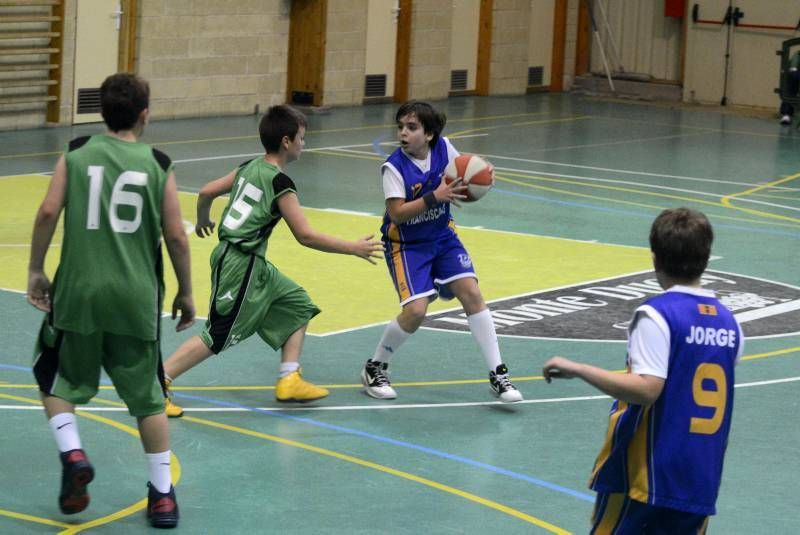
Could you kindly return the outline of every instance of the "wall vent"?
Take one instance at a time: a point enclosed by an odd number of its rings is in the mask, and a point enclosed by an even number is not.
[[[534,67],[528,67],[528,86],[541,86],[543,83],[543,66],[538,66]]]
[[[364,97],[382,97],[386,95],[387,74],[384,74],[365,75],[365,86]]]
[[[77,114],[92,114],[101,112],[100,88],[79,88],[78,91]]]
[[[451,82],[450,91],[463,91],[467,89],[467,83],[468,71],[465,69],[461,69],[457,70],[451,70]]]

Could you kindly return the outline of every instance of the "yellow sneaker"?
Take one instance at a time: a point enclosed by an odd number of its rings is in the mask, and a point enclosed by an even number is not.
[[[182,408],[174,403],[172,400],[172,395],[170,389],[172,382],[170,379],[165,379],[165,381],[167,396],[165,400],[165,412],[168,418],[177,418],[182,416],[184,412]]]
[[[299,369],[284,377],[280,378],[276,385],[275,393],[277,401],[282,402],[308,402],[323,398],[329,395],[329,391],[313,384],[302,379],[301,373],[302,369]]]

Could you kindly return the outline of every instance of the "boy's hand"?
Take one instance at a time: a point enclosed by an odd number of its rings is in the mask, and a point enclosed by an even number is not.
[[[448,185],[443,177],[438,187],[433,192],[437,202],[448,202],[453,204],[456,206],[460,206],[459,201],[465,200],[467,198],[465,193],[468,187],[467,185],[463,183],[463,178],[459,178],[455,180]]]
[[[213,235],[215,226],[215,222],[208,218],[198,219],[195,229],[196,234],[201,238]]]
[[[549,359],[543,366],[543,376],[549,384],[553,378],[558,378],[569,379],[577,377],[577,372],[578,364],[568,359],[558,356],[556,356]]]
[[[50,312],[51,308],[50,297],[49,293],[51,284],[44,272],[40,271],[29,271],[28,287],[26,296],[28,302],[36,308],[44,312]]]
[[[178,310],[181,310],[181,316],[177,326],[176,327],[176,333],[186,329],[194,324],[195,320],[195,308],[192,296],[190,295],[177,294],[173,302],[172,311],[172,320],[176,319]]]
[[[378,259],[382,257],[383,246],[381,242],[373,239],[373,235],[369,235],[354,242],[354,255],[364,259],[373,264],[377,264],[374,259]]]

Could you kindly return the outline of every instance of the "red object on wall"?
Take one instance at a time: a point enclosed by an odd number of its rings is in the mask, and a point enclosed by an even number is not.
[[[665,0],[665,4],[664,13],[666,17],[683,18],[686,11],[686,0]]]

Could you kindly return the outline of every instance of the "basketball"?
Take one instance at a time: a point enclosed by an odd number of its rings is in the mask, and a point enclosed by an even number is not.
[[[476,155],[464,153],[449,162],[445,170],[445,180],[448,185],[458,178],[463,178],[463,184],[467,186],[465,202],[473,202],[482,198],[491,188],[494,184],[494,180],[491,168],[487,162],[480,157]]]

